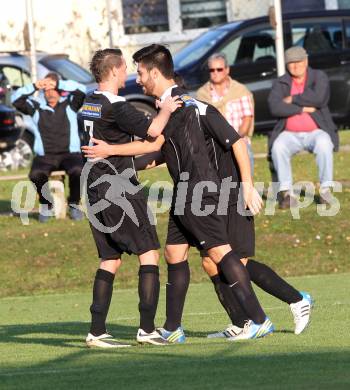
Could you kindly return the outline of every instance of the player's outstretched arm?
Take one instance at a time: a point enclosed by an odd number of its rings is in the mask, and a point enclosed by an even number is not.
[[[160,150],[165,140],[163,136],[160,136],[154,139],[135,141],[130,143],[114,145],[106,143],[105,141],[92,138],[91,137],[91,141],[95,144],[92,146],[84,146],[81,148],[83,152],[85,157],[93,159],[96,158],[106,158],[110,156],[116,155],[123,156],[132,156],[155,152]]]
[[[171,114],[178,108],[182,105],[182,101],[181,101],[178,96],[173,97],[169,96],[162,103],[158,102],[156,103],[160,109],[159,113],[153,120],[149,128],[148,129],[147,134],[152,137],[157,137],[161,134],[165,127],[169,119]]]
[[[241,176],[245,206],[249,208],[254,215],[258,213],[261,209],[263,205],[263,202],[259,194],[255,188],[253,184],[251,173],[250,163],[246,145],[243,139],[240,139],[232,145],[232,148],[236,159],[239,166]]]
[[[165,162],[162,154],[159,150],[158,152],[153,152],[141,155],[142,156],[137,156],[134,160],[134,164],[135,168],[137,171],[150,169],[155,167]]]

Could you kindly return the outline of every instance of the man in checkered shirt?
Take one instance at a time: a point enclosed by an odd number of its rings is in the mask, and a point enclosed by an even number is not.
[[[250,137],[252,136],[254,128],[254,103],[252,93],[243,85],[232,79],[229,75],[230,69],[225,54],[221,53],[216,53],[211,56],[208,61],[208,66],[211,79],[198,90],[197,95],[198,99],[209,103],[216,107],[226,119],[231,126],[244,138],[247,144],[251,164],[252,172],[254,163]]]

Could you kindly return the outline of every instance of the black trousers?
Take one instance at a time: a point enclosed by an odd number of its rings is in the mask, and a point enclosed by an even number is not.
[[[34,158],[29,176],[30,180],[35,184],[39,199],[40,204],[52,205],[50,199],[45,199],[42,193],[42,188],[48,181],[48,179],[52,171],[59,170],[65,170],[69,177],[69,187],[70,191],[68,201],[69,204],[79,204],[81,195],[80,192],[80,177],[83,166],[83,161],[81,153],[71,153],[54,154],[50,154],[43,156],[37,156]]]

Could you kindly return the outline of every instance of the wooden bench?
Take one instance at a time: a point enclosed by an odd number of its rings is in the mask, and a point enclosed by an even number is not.
[[[53,201],[54,208],[54,212],[56,219],[65,219],[67,212],[67,204],[65,194],[65,189],[64,185],[66,172],[64,171],[54,171],[50,174],[49,181],[49,187]]]
[[[66,218],[67,208],[67,203],[66,201],[64,184],[66,172],[62,170],[58,171],[54,171],[50,174],[49,181],[49,187],[53,200],[55,217],[58,219],[62,219]],[[12,175],[0,176],[0,181],[11,181],[28,180],[28,175]]]

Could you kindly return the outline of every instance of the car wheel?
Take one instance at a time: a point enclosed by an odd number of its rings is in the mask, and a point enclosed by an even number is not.
[[[33,153],[32,148],[29,142],[24,138],[22,138],[17,140],[14,148],[10,151],[13,161],[13,169],[19,168],[23,168],[27,167],[31,164],[33,157]]]
[[[13,160],[12,160],[10,152],[3,152],[1,153],[0,154],[0,172],[5,172],[12,168],[12,164]]]
[[[147,118],[151,118],[155,117],[157,112],[156,111],[153,107],[145,103],[137,101],[131,101],[130,103],[138,110],[142,112]]]

